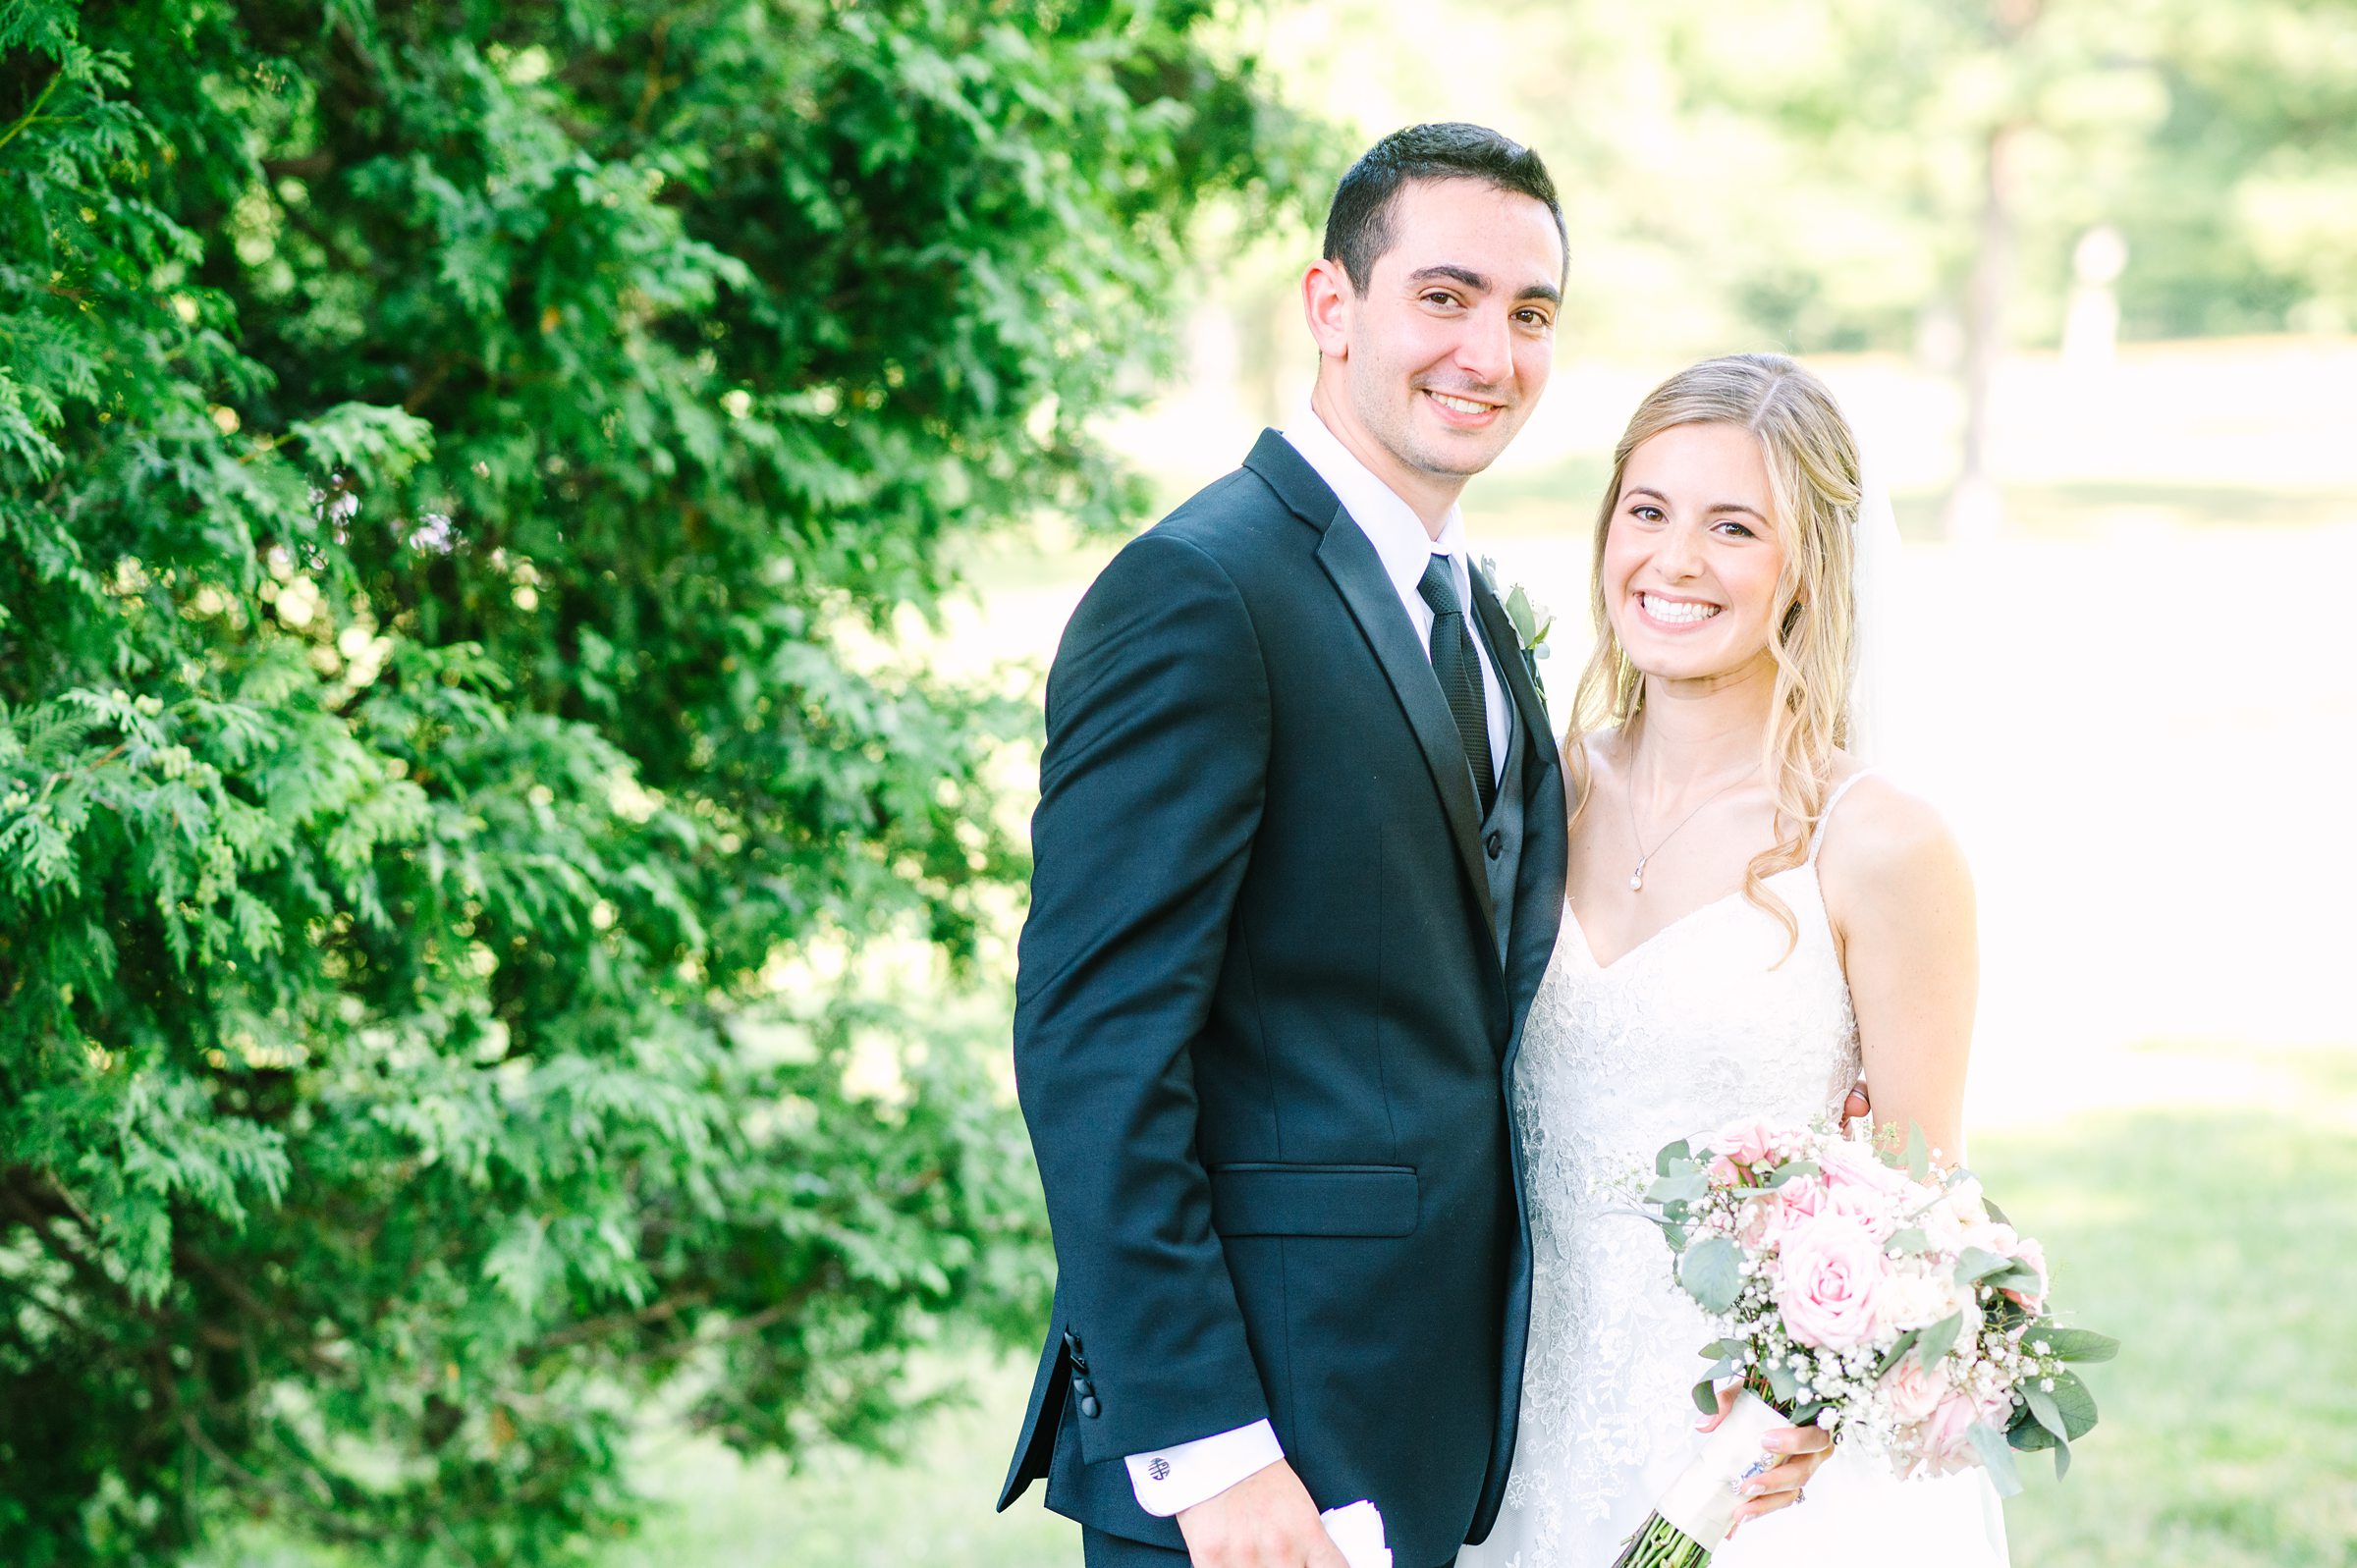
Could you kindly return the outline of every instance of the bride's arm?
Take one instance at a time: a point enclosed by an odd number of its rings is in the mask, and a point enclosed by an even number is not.
[[[1978,962],[1974,893],[1968,867],[1952,835],[1933,807],[1878,777],[1862,781],[1829,825],[1819,859],[1820,880],[1854,1002],[1875,1126],[1904,1133],[1915,1124],[1948,1164],[1963,1160],[1963,1099],[1977,990]]]

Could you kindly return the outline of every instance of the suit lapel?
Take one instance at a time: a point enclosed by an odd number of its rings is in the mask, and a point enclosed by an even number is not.
[[[1373,546],[1315,470],[1278,431],[1264,430],[1244,464],[1268,483],[1288,508],[1321,535],[1317,558],[1343,599],[1401,706],[1439,795],[1458,860],[1484,931],[1495,934],[1495,915],[1480,839],[1480,812],[1462,741],[1431,667]]]
[[[1341,592],[1404,711],[1442,801],[1454,846],[1487,931],[1495,932],[1495,916],[1480,840],[1480,813],[1462,740],[1424,649],[1420,645],[1373,545],[1338,504],[1317,551],[1318,560]]]

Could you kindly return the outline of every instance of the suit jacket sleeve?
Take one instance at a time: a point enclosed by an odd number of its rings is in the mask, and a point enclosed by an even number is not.
[[[1208,1177],[1196,1151],[1197,1099],[1189,1048],[1210,1012],[1237,892],[1261,815],[1270,725],[1267,677],[1245,604],[1225,570],[1195,544],[1152,533],[1130,544],[1102,574],[1069,624],[1049,680],[1040,803],[1033,820],[1032,903],[1020,945],[1014,1044],[1018,1091],[1038,1158],[1060,1264],[1058,1330],[1077,1340],[1098,1414],[1077,1421],[1083,1460],[1096,1464],[1262,1421],[1269,1413],[1211,1210]]]

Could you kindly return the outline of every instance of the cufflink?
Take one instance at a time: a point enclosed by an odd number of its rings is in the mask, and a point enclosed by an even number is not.
[[[1156,1455],[1149,1461],[1147,1472],[1151,1480],[1158,1483],[1168,1480],[1173,1471],[1168,1459],[1160,1455]]]

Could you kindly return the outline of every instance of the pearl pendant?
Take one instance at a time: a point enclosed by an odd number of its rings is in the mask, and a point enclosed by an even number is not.
[[[1627,885],[1631,892],[1642,892],[1645,864],[1641,861],[1632,872]]]

